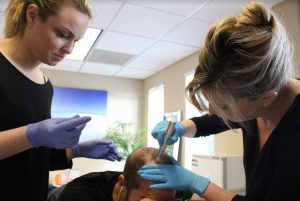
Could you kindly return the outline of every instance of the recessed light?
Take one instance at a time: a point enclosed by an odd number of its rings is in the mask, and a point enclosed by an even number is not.
[[[102,31],[102,29],[92,28],[88,28],[85,33],[84,37],[78,41],[75,45],[73,50],[72,53],[66,56],[66,59],[83,61],[86,57],[90,50],[93,46],[100,35]]]

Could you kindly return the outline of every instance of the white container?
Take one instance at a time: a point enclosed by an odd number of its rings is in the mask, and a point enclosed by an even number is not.
[[[210,179],[210,181],[225,189],[234,193],[244,194],[245,190],[245,176],[243,164],[243,156],[239,155],[214,156],[197,155],[193,155],[192,160],[192,171],[195,173]]]

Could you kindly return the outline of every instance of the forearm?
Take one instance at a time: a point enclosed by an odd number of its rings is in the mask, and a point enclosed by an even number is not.
[[[66,148],[66,154],[69,161],[73,159],[74,157],[75,159],[74,153],[72,149],[73,148]]]
[[[182,121],[182,122],[186,129],[186,131],[184,135],[186,137],[193,137],[195,134],[197,130],[195,123],[191,120],[187,119],[185,120]]]
[[[231,201],[233,199],[234,195],[233,193],[225,190],[219,187],[213,183],[210,183],[204,193],[203,197],[204,197],[206,201]]]
[[[24,127],[21,127],[13,129],[0,132],[0,160],[4,159],[29,149],[33,147],[32,146],[29,141],[26,134],[26,126],[22,126]]]

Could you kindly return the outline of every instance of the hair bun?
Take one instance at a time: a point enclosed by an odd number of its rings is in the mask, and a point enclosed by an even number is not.
[[[243,9],[241,14],[238,20],[240,22],[238,23],[249,25],[261,27],[265,26],[269,26],[273,28],[275,22],[273,14],[270,9],[267,9],[267,7],[260,3],[255,1],[252,1]]]

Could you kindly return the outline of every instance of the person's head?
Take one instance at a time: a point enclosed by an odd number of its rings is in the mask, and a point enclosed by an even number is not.
[[[119,178],[119,182],[123,189],[119,189],[123,195],[123,200],[121,199],[118,201],[138,201],[136,200],[143,201],[167,201],[174,200],[175,196],[175,190],[161,189],[163,190],[153,190],[149,189],[149,185],[154,183],[149,181],[144,180],[139,176],[137,172],[143,165],[148,164],[158,163],[163,164],[171,164],[170,158],[167,154],[163,154],[161,160],[157,161],[156,158],[158,153],[158,149],[154,148],[147,147],[145,148],[141,148],[136,150],[130,154],[126,161],[123,173]]]
[[[9,38],[20,37],[28,47],[28,51],[39,61],[50,65],[54,65],[66,55],[71,53],[74,46],[75,42],[82,38],[88,26],[92,16],[87,0],[11,0],[6,10],[7,14],[5,28],[5,38]]]
[[[186,95],[190,102],[200,110],[209,109],[210,112],[216,114],[225,120],[238,121],[253,119],[259,116],[264,107],[273,103],[279,93],[284,90],[289,79],[293,77],[292,48],[286,32],[282,25],[271,11],[263,5],[257,2],[250,2],[242,11],[240,15],[230,17],[218,22],[211,27],[206,37],[205,43],[199,54],[199,64],[196,69],[193,79],[186,88]],[[201,92],[209,102],[209,107],[204,104],[200,97]]]

